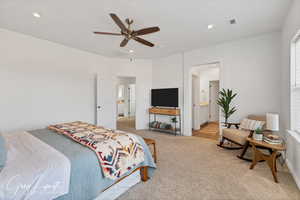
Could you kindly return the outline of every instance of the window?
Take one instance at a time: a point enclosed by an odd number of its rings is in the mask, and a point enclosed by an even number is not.
[[[292,45],[291,54],[291,126],[292,130],[296,131],[300,133],[300,34],[299,34],[294,41]]]

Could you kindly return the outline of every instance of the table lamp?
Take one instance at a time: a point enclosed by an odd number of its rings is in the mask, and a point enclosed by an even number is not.
[[[266,129],[272,131],[279,131],[279,115],[275,113],[267,113],[266,116]]]

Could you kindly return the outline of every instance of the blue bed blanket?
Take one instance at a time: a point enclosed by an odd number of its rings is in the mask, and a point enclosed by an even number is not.
[[[94,152],[88,148],[80,144],[75,142],[68,138],[63,135],[57,133],[47,129],[42,129],[38,130],[29,131],[29,133],[46,143],[65,155],[69,159],[71,163],[71,171],[69,193],[58,198],[55,200],[92,200],[96,198],[102,191],[112,185],[115,181],[105,178],[104,177],[100,168],[98,159]],[[142,166],[149,166],[148,173],[149,177],[153,177],[152,176],[156,167],[151,154],[148,147],[140,136],[137,136],[144,149],[145,155],[145,161],[135,168]],[[130,172],[124,175],[125,176],[129,174]]]

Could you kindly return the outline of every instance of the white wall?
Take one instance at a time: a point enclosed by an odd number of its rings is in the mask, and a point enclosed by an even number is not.
[[[148,117],[146,113],[150,102],[149,93],[152,83],[152,62],[144,60],[137,60],[133,62],[126,60],[108,58],[63,46],[58,44],[2,29],[0,29],[0,36],[1,40],[0,51],[0,89],[1,93],[0,104],[0,131],[6,131],[42,128],[52,123],[64,122],[76,120],[80,120],[95,123],[95,77],[98,73],[104,86],[105,86],[102,95],[103,108],[102,109],[103,125],[110,128],[115,128],[116,122],[116,82],[117,76],[135,76],[137,79],[139,98],[137,98],[137,129],[146,128]]]
[[[154,89],[163,88],[179,88],[179,107],[181,110],[181,123],[183,127],[183,100],[184,102],[183,95],[184,90],[183,83],[183,54],[176,54],[167,57],[153,60],[152,84],[152,88]],[[159,116],[159,120],[164,121],[170,123],[170,117]]]
[[[235,102],[238,107],[238,110],[231,120],[239,120],[250,114],[264,114],[267,112],[280,112],[280,57],[281,49],[280,38],[280,33],[272,33],[225,43],[184,53],[184,59],[179,55],[153,61],[153,82],[154,85],[162,85],[166,87],[173,85],[184,87],[183,99],[184,105],[184,135],[191,135],[191,129],[192,123],[191,118],[192,114],[191,107],[191,79],[190,75],[192,67],[210,63],[220,62],[220,88],[232,88],[238,95]],[[184,60],[184,79],[182,76],[182,72],[179,67]],[[164,80],[168,77],[177,77],[172,82]],[[156,78],[154,76],[159,74]]]
[[[184,130],[186,135],[191,135],[191,120],[187,117],[191,115],[191,99],[190,101],[191,91],[190,87],[191,83],[189,74],[192,67],[201,64],[220,62],[220,88],[231,88],[238,93],[235,103],[237,106],[238,110],[230,120],[239,120],[245,117],[249,114],[264,114],[267,112],[279,112],[280,100],[280,93],[277,91],[280,86],[280,73],[279,69],[280,65],[280,42],[280,33],[273,33],[255,37],[243,39],[218,45],[213,47],[205,48],[185,53],[185,63],[184,84],[186,88],[184,95],[186,97],[185,102],[184,110],[186,118],[185,117]]]
[[[289,13],[286,18],[285,23],[282,29],[282,54],[281,77],[281,113],[280,117],[281,121],[281,133],[285,133],[282,135],[285,136],[287,140],[288,147],[286,156],[287,156],[286,160],[290,170],[291,171],[298,186],[300,189],[300,156],[299,158],[300,150],[300,138],[299,134],[295,134],[291,132],[288,132],[285,130],[290,129],[290,49],[291,41],[300,29],[300,1],[295,0],[291,6]]]

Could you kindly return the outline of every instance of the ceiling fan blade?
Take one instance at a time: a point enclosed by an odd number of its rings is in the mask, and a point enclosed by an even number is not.
[[[140,43],[141,43],[147,46],[152,47],[154,46],[154,44],[139,37],[133,37],[133,39]]]
[[[160,31],[160,28],[158,27],[148,27],[150,28],[139,29],[141,30],[134,31],[133,35],[135,36],[144,35]]]
[[[124,24],[123,23],[116,14],[112,13],[110,13],[111,18],[113,19],[116,24],[120,27],[121,31],[125,33],[128,32],[128,31]]]
[[[123,34],[119,33],[115,33],[103,32],[94,32],[94,34],[98,34],[109,35],[113,35],[120,36]]]
[[[122,47],[126,46],[129,40],[130,39],[124,38],[124,40],[120,43],[120,47]]]

